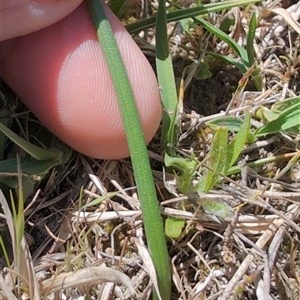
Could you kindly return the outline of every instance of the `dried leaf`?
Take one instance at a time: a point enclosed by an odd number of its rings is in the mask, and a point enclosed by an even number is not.
[[[121,272],[107,267],[88,267],[74,272],[68,272],[46,280],[42,282],[41,287],[42,294],[49,293],[62,290],[67,288],[76,287],[83,285],[92,285],[97,284],[100,282],[113,282],[125,285],[129,289],[132,294],[135,294],[135,291],[128,276]]]
[[[300,34],[300,25],[287,11],[283,8],[274,8],[269,10],[268,10],[283,17],[284,20],[299,34]]]

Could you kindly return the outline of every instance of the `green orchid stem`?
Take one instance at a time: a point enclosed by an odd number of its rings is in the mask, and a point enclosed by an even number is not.
[[[96,0],[89,0],[87,3],[95,26],[97,31],[97,36],[106,59],[113,82],[116,93],[126,135],[132,162],[139,198],[140,199],[145,231],[149,249],[156,270],[159,289],[162,299],[166,300],[170,299],[171,287],[171,279],[169,258],[161,215],[155,188],[150,164],[141,124],[129,80],[111,27],[106,15],[102,1]],[[154,299],[158,295],[154,292]]]

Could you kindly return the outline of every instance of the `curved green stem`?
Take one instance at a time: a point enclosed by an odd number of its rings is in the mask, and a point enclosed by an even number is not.
[[[145,231],[149,249],[156,270],[159,288],[162,299],[166,300],[170,299],[171,287],[171,280],[169,259],[162,220],[153,179],[148,155],[141,124],[132,91],[124,65],[109,22],[105,13],[102,1],[96,0],[88,0],[88,6],[95,26],[97,31],[97,36],[106,59],[116,92],[129,147],[136,183],[142,211]]]

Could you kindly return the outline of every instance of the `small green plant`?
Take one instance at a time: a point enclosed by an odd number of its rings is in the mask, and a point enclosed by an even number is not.
[[[166,154],[165,157],[165,162],[167,167],[173,167],[180,172],[176,175],[179,192],[185,194],[189,192],[204,192],[206,193],[214,187],[219,181],[222,175],[226,175],[228,171],[234,164],[248,140],[249,134],[251,137],[250,130],[250,114],[247,114],[245,120],[230,117],[224,118],[224,125],[218,126],[215,130],[214,137],[212,141],[211,148],[204,162],[198,162],[196,158],[171,157]],[[195,178],[197,169],[201,166],[203,168],[203,173],[198,183],[194,188],[191,181]],[[237,133],[230,143],[228,143],[228,128],[238,131]],[[214,128],[218,123],[222,123],[222,118],[211,123]]]
[[[197,194],[208,193],[221,180],[222,176],[225,176],[236,161],[248,140],[252,135],[250,129],[250,114],[247,114],[244,120],[231,117],[230,116],[214,120],[210,124],[215,130],[214,137],[212,141],[211,148],[205,160],[200,163],[194,155],[190,158],[176,157],[171,157],[165,154],[165,163],[167,167],[172,167],[175,171],[178,192],[193,198],[195,204],[194,207],[199,206],[204,213],[216,219],[224,219],[233,215],[231,208],[223,201],[212,199],[200,198]],[[237,132],[234,138],[229,143],[229,129]],[[198,181],[196,185],[191,184],[196,178],[200,167],[202,175]],[[177,225],[172,219],[168,220],[168,224],[174,224],[178,231]]]
[[[14,294],[19,296],[26,295],[31,299],[40,299],[40,293],[30,252],[25,236],[25,220],[24,201],[21,166],[18,156],[17,158],[18,187],[17,196],[15,199],[11,191],[10,196],[12,211],[12,213],[4,195],[0,190],[0,202],[5,218],[12,245],[12,257],[6,257],[8,267],[11,267],[9,259],[13,259],[14,263],[13,266],[13,270],[8,269],[8,272],[12,272],[12,277],[16,284]],[[10,290],[3,286],[3,279],[0,283],[0,288],[4,293],[3,295],[12,299],[16,299]],[[5,254],[6,245],[1,243]]]
[[[230,143],[228,143],[228,128],[224,126],[218,128],[215,133],[212,143],[211,148],[208,154],[207,170],[205,170],[203,175],[196,187],[197,192],[203,192],[207,193],[211,189],[218,183],[221,177],[221,174],[226,175],[227,171],[232,167],[239,156],[243,148],[247,142],[250,130],[250,114],[247,114],[245,119],[243,123],[240,127],[236,135]]]

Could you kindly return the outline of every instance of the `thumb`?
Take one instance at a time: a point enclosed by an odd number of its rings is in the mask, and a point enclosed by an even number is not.
[[[96,36],[94,27],[90,19],[86,4],[82,3],[75,11],[59,22],[37,32],[24,36],[2,42],[0,57],[0,75],[25,103],[52,132],[68,144],[80,152],[93,157],[109,159],[115,159],[128,156],[128,148],[112,80],[109,73],[106,62]],[[146,141],[149,142],[157,130],[161,117],[161,108],[158,88],[156,79],[151,67],[145,57],[120,22],[108,9],[108,16],[112,26],[131,84],[144,131]]]

